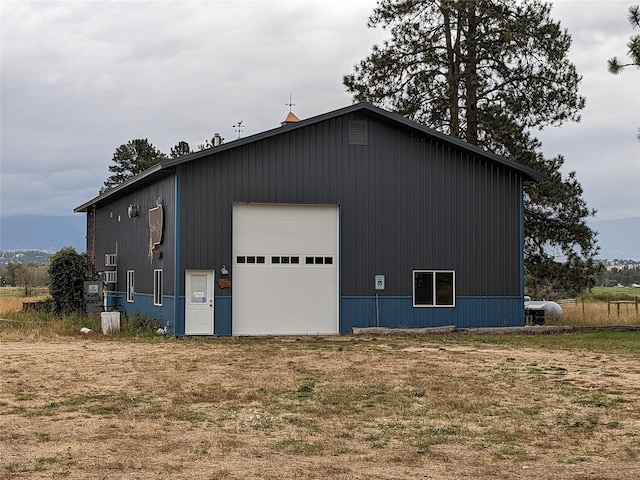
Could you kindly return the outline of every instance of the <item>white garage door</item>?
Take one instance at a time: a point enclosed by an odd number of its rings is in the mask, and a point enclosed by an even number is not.
[[[232,334],[237,335],[322,334],[338,334],[338,206],[235,204],[233,210],[233,256]]]

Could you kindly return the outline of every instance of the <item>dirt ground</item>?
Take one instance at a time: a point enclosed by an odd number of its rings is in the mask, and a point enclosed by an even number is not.
[[[0,478],[7,479],[368,479],[640,479],[640,368],[637,357],[576,351],[514,348],[488,345],[444,343],[434,339],[357,339],[346,337],[320,339],[293,338],[136,341],[89,335],[44,341],[0,341]]]

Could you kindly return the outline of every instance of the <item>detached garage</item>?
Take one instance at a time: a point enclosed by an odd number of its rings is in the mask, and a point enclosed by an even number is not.
[[[354,327],[379,326],[408,328],[449,325],[483,327],[524,325],[523,188],[526,182],[543,180],[542,174],[366,103],[361,103],[164,162],[75,209],[87,213],[87,251],[107,281],[109,302],[126,311],[143,313],[159,320],[174,335],[265,335],[346,334]]]

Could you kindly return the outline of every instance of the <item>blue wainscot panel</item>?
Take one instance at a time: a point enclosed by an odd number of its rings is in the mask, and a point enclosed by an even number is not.
[[[222,336],[231,336],[232,334],[231,311],[232,297],[214,297],[214,334]]]
[[[184,334],[184,321],[181,322],[174,319],[174,313],[175,301],[174,297],[168,296],[163,296],[163,306],[157,306],[153,304],[153,295],[145,294],[134,294],[134,302],[127,302],[125,293],[119,292],[108,292],[107,297],[107,304],[109,309],[121,311],[127,315],[131,315],[135,313],[155,319],[159,321],[163,327],[166,327],[168,333],[177,335]],[[178,299],[181,304],[180,311],[184,311],[184,299]],[[181,329],[182,333],[178,333]]]
[[[128,315],[136,313],[156,319],[164,326],[169,334],[180,336],[184,335],[185,327],[184,310],[185,312],[184,297],[179,297],[177,307],[178,317],[175,319],[175,302],[174,297],[167,296],[163,297],[163,306],[157,306],[153,305],[153,296],[148,294],[134,294],[134,302],[126,302],[126,296],[121,292],[108,292],[108,309],[118,310]],[[214,303],[214,335],[227,336],[232,335],[231,318],[231,297],[216,297]]]
[[[342,297],[340,303],[340,333],[345,334],[350,333],[352,328],[357,327],[417,328],[434,327],[453,325],[459,328],[480,328],[487,327],[524,326],[524,316],[523,299],[519,297],[457,297],[455,307],[414,308],[412,297],[380,297],[377,310],[375,297]]]

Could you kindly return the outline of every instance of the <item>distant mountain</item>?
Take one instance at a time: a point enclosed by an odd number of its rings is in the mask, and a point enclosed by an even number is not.
[[[600,247],[598,258],[611,260],[616,259],[626,259],[640,261],[640,216],[630,218],[611,220],[606,220],[590,222],[589,226],[598,232],[597,240]]]
[[[28,215],[16,216],[6,216],[0,217],[0,250],[46,250],[57,251],[64,247],[70,246],[79,252],[84,252],[86,248],[86,214],[76,214],[78,215],[56,216]]]
[[[31,215],[0,217],[0,250],[49,250],[56,251],[65,246],[72,246],[79,252],[84,252],[86,248],[86,214],[81,214],[63,216],[45,216]],[[616,259],[626,259],[640,261],[640,216],[631,218],[590,222],[590,226],[598,233],[598,243],[601,248],[598,258],[611,260]]]

